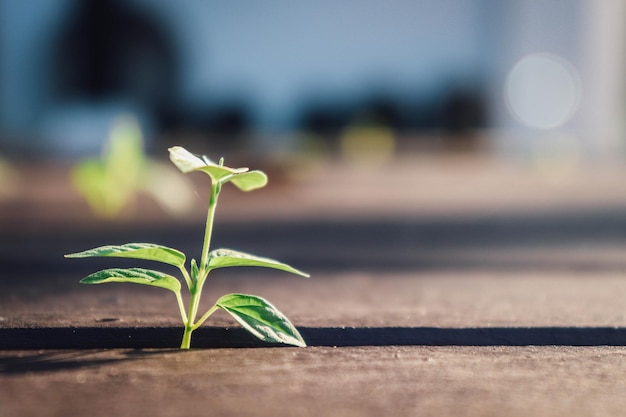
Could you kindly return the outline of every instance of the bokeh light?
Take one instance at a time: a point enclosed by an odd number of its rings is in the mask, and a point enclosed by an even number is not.
[[[569,121],[576,111],[581,100],[582,90],[580,79],[576,69],[560,56],[542,53],[528,55],[518,61],[508,74],[505,89],[505,99],[510,112],[521,124],[540,129],[552,129],[563,125]]]

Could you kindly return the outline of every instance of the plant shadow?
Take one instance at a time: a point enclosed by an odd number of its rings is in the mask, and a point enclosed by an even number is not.
[[[60,371],[66,371],[85,368],[96,367],[116,363],[123,361],[136,360],[148,356],[159,354],[175,352],[171,350],[161,351],[146,351],[139,349],[135,349],[119,352],[111,352],[104,349],[94,350],[88,350],[50,351],[44,350],[20,352],[5,354],[0,357],[0,375],[14,375],[28,373],[42,373]]]

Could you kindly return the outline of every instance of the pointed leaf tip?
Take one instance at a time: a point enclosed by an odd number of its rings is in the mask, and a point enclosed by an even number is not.
[[[295,274],[308,278],[310,275],[289,265],[273,259],[252,255],[244,252],[228,249],[217,249],[209,252],[209,268],[214,269],[228,267],[262,267],[275,269]]]
[[[108,245],[95,248],[81,252],[64,255],[64,257],[69,258],[104,257],[117,257],[139,259],[161,262],[181,268],[185,263],[186,257],[183,253],[175,249],[151,243],[129,243],[121,245]]]
[[[227,294],[219,299],[215,304],[227,312],[248,331],[261,340],[266,342],[286,344],[301,347],[305,347],[306,343],[294,325],[277,309],[267,301],[260,297],[252,295],[242,294]]]

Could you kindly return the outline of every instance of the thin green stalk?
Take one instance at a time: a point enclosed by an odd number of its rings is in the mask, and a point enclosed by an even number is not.
[[[180,292],[175,293],[180,312],[183,323],[187,324],[187,316],[181,294]]]
[[[192,328],[194,330],[198,328],[219,308],[217,307],[219,306],[215,305],[205,313],[196,323]]]
[[[193,326],[197,314],[201,296],[202,291],[202,287],[204,284],[204,280],[203,280],[196,283],[196,286],[192,294],[190,302],[190,308],[189,323]]]
[[[192,281],[187,271],[184,266],[180,266],[179,268],[184,278],[188,288],[190,289],[192,285]]]
[[[194,325],[195,317],[197,313],[201,291],[201,286],[199,287],[196,281],[190,290],[191,295],[189,303],[189,312],[187,317],[184,321],[185,327],[182,341],[181,345],[181,349],[189,349],[191,342],[191,335],[194,329]]]
[[[186,323],[184,330],[184,332],[180,348],[183,349],[190,349],[191,341],[192,327],[187,324]]]
[[[185,320],[184,318],[185,328],[181,345],[181,349],[189,349],[191,344],[191,334],[197,328],[207,319],[210,314],[205,314],[198,323],[194,323],[197,314],[203,285],[208,274],[208,258],[215,214],[218,199],[221,188],[221,183],[217,182],[211,186],[211,193],[207,215],[201,260],[200,271],[194,279],[190,279],[186,271],[183,274],[188,283],[191,296],[189,304],[189,312]]]
[[[208,255],[210,247],[211,239],[216,208],[221,187],[221,183],[217,183],[211,185],[211,194],[207,216],[201,261],[200,271],[201,269],[201,278],[207,277]]]

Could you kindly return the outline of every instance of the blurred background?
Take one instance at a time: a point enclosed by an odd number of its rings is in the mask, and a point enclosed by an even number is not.
[[[481,146],[481,150],[525,157],[540,152],[561,152],[586,158],[622,157],[624,145],[625,2],[608,0],[502,1],[495,0],[439,1],[327,1],[296,3],[279,0],[256,2],[109,0],[90,2],[71,0],[3,0],[0,4],[0,153],[71,157],[98,153],[116,117],[131,114],[139,120],[148,145],[189,140],[202,143],[202,149],[246,147],[266,153],[303,149],[333,152],[351,144],[351,128],[370,127],[383,128],[366,145],[387,148],[385,135],[403,144],[423,145],[428,148]]]
[[[225,2],[196,0],[165,1],[151,0],[1,0],[0,7],[0,167],[3,202],[12,201],[13,216],[36,204],[16,190],[26,183],[37,196],[48,195],[61,201],[62,189],[47,185],[72,178],[73,188],[85,197],[96,214],[113,217],[126,195],[113,196],[114,203],[104,202],[102,195],[119,193],[119,183],[132,182],[122,194],[148,191],[155,197],[171,177],[160,167],[114,179],[109,171],[166,159],[166,148],[177,144],[212,157],[241,154],[230,161],[277,171],[276,181],[302,179],[291,168],[297,165],[302,174],[317,163],[369,167],[371,172],[393,165],[402,172],[394,183],[405,195],[431,174],[410,171],[443,155],[473,155],[482,159],[482,164],[449,159],[438,172],[446,178],[421,184],[440,197],[439,206],[453,206],[448,197],[464,192],[447,187],[476,176],[472,192],[479,195],[486,179],[500,178],[502,189],[511,191],[511,178],[493,168],[493,161],[512,167],[527,166],[547,172],[576,173],[568,195],[576,195],[575,182],[601,167],[622,166],[625,153],[626,2],[606,0],[541,0],[341,1],[291,2],[282,0]],[[53,163],[74,170],[69,174],[63,171],[44,171]],[[424,206],[422,200],[410,200],[411,211]],[[170,190],[192,189],[173,180]],[[338,188],[355,189],[348,178]],[[38,174],[25,164],[37,160]],[[346,200],[357,195],[336,193]]]

